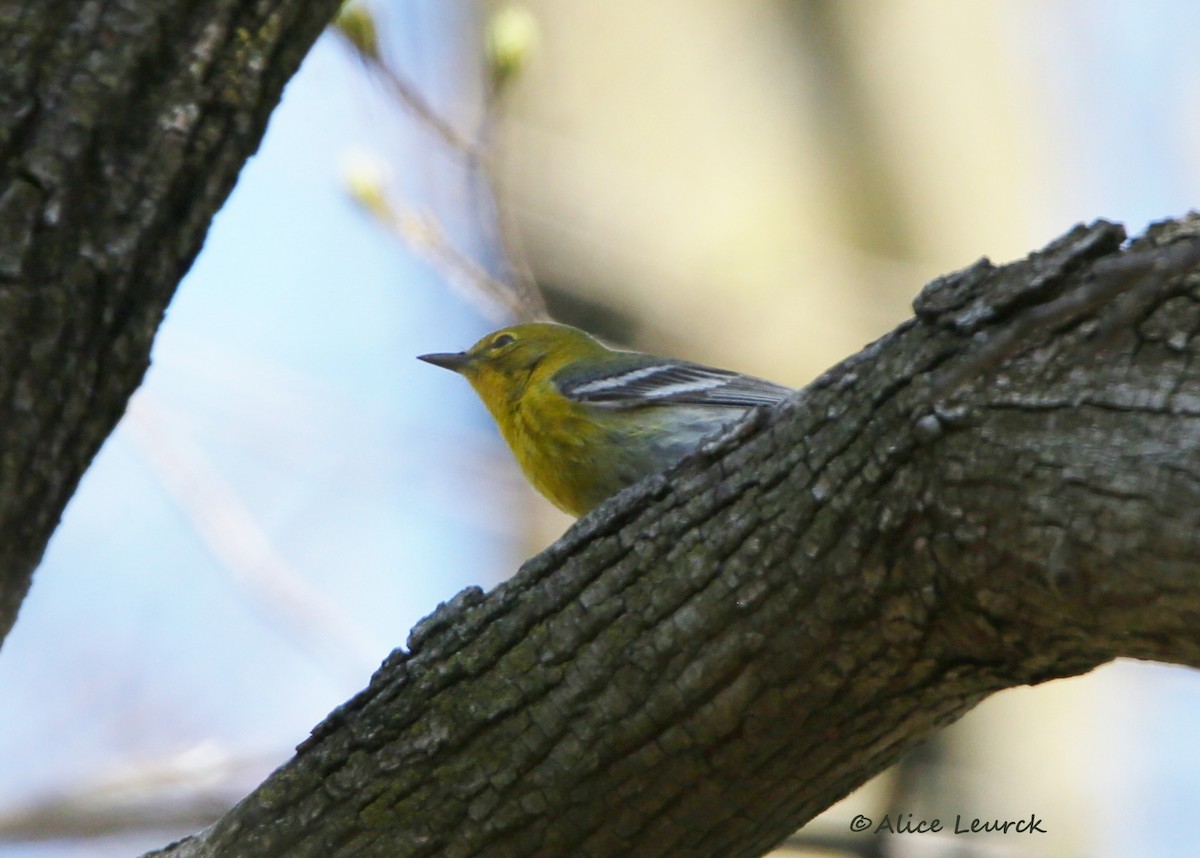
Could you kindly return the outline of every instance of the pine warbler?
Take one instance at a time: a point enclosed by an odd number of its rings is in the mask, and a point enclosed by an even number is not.
[[[528,479],[550,501],[569,514],[580,516],[628,485],[676,463],[700,443],[753,408],[774,405],[793,392],[788,388],[757,378],[676,359],[611,349],[579,329],[552,323],[524,323],[490,333],[465,352],[421,355],[419,359],[464,375],[485,404]]]

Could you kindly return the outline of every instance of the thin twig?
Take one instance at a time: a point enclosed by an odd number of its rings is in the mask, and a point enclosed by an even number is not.
[[[390,209],[379,213],[384,223],[416,253],[444,275],[447,281],[465,298],[476,304],[486,315],[496,320],[529,318],[529,307],[524,296],[507,283],[491,276],[483,267],[453,246],[442,228],[434,219],[411,210],[396,212]]]
[[[339,26],[335,31],[370,71],[382,79],[397,100],[452,150],[464,157],[469,174],[469,182],[480,209],[487,205],[494,228],[490,237],[498,244],[510,282],[495,279],[482,267],[454,248],[441,228],[432,219],[407,212],[397,212],[379,195],[367,207],[418,253],[442,272],[458,291],[469,299],[484,297],[488,316],[496,317],[495,306],[502,308],[509,318],[524,321],[548,318],[544,297],[538,287],[509,216],[500,202],[490,156],[497,100],[489,93],[478,141],[473,141],[461,133],[420,94],[416,88],[383,59],[373,41],[368,46]]]
[[[340,28],[334,26],[334,31],[350,48],[369,70],[377,75],[383,80],[397,100],[447,145],[451,149],[465,157],[470,162],[482,162],[486,156],[485,150],[462,134],[447,120],[405,79],[381,58],[378,53],[367,50]]]
[[[54,840],[89,840],[104,836],[158,832],[174,833],[199,829],[220,817],[255,782],[287,755],[283,748],[274,753],[234,757],[211,745],[140,764],[131,770],[109,774],[101,778],[20,804],[0,807],[0,842],[27,843]]]

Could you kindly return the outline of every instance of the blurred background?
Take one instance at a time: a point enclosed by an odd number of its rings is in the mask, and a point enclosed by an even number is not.
[[[413,359],[416,354],[462,349],[513,312],[493,281],[537,280],[555,316],[639,349],[673,353],[799,385],[908,317],[910,300],[927,280],[986,255],[1000,263],[1023,255],[1083,220],[1114,218],[1134,232],[1200,202],[1200,4],[1106,0],[661,0],[495,4],[380,0],[347,9],[346,30],[326,34],[303,65],[168,313],[147,379],[66,512],[0,660],[0,854],[25,858],[132,855],[200,827],[265,777],[331,708],[355,692],[416,621],[466,585],[495,586],[570,524],[527,487],[464,381]],[[890,856],[1195,856],[1200,843],[1190,812],[1200,805],[1200,679],[1190,670],[1120,662],[1078,679],[998,694],[908,760],[811,824],[790,850]],[[1040,818],[1047,834],[956,837],[849,834],[855,813],[879,819],[889,810],[919,818]]]

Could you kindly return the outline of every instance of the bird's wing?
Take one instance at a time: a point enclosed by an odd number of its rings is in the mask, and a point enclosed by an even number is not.
[[[680,404],[746,407],[775,405],[792,393],[792,389],[761,379],[688,362],[631,353],[621,364],[608,365],[599,371],[572,372],[567,368],[554,377],[554,381],[563,395],[575,401],[613,408],[631,408],[655,405]]]

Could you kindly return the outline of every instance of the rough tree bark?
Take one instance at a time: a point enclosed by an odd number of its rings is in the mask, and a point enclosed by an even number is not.
[[[1081,673],[1120,656],[1200,665],[1200,372],[1193,360],[1200,317],[1200,219],[1162,225],[1127,248],[1121,228],[1103,222],[1077,229],[1027,260],[998,269],[984,261],[931,284],[917,297],[915,318],[819,379],[784,407],[751,421],[680,467],[615,497],[490,595],[469,589],[418,626],[359,696],[332,714],[284,767],[208,831],[157,854],[200,856],[756,856],[997,689]]]
[[[11,627],[46,543],[82,473],[123,412],[148,365],[150,346],[168,300],[200,247],[211,218],[232,187],[242,164],[256,148],[283,87],[340,3],[336,0],[83,0],[49,3],[37,0],[0,0],[0,366],[4,367],[0,407],[0,641]]]
[[[165,855],[756,856],[929,733],[998,689],[1086,671],[1118,655],[1200,665],[1200,588],[1195,580],[1200,484],[1200,375],[1194,363],[1200,231],[1190,222],[1166,226],[1127,249],[1117,226],[1081,228],[1027,261],[997,270],[984,262],[928,286],[916,302],[917,317],[819,380],[783,408],[754,420],[681,467],[613,499],[492,594],[468,591],[421,624],[364,691],[323,723],[292,760],[210,830],[161,852]],[[0,1],[0,352],[6,371],[0,405],[0,631],[8,629],[50,532],[80,475],[140,380],[162,310],[290,74],[337,2],[218,0],[98,0],[59,4]]]

